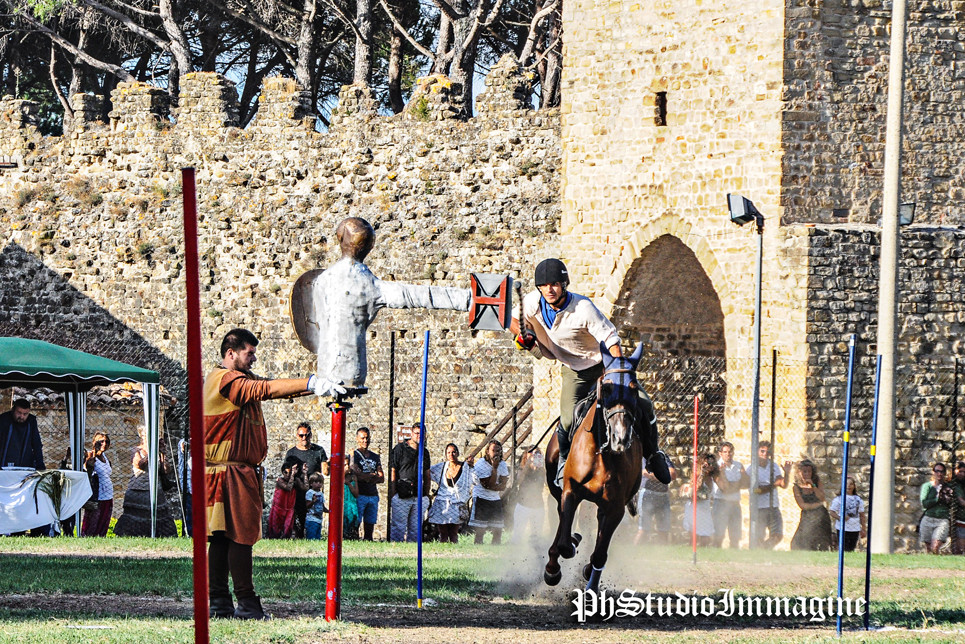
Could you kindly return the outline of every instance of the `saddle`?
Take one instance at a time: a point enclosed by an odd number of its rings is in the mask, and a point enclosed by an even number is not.
[[[578,402],[574,407],[573,422],[570,428],[568,438],[572,441],[576,431],[588,414],[590,410],[596,402],[596,391],[595,389],[583,399]]]

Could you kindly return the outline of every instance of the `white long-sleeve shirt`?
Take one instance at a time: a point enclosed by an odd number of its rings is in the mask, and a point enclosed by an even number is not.
[[[527,326],[535,333],[539,355],[557,360],[576,372],[598,365],[602,361],[600,342],[608,349],[620,341],[615,326],[597,308],[589,298],[575,293],[568,293],[569,300],[564,308],[557,312],[551,329],[546,326],[540,308],[540,293],[534,290],[523,298],[523,313]]]

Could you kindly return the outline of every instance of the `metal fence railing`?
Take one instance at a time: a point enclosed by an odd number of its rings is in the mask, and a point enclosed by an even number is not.
[[[446,443],[455,442],[465,457],[492,435],[505,443],[505,452],[518,454],[541,438],[544,446],[549,436],[546,432],[558,415],[559,366],[516,351],[507,338],[476,336],[468,331],[434,330],[431,336],[427,402],[427,437],[432,463],[441,461]],[[645,354],[638,368],[639,379],[655,403],[661,435],[661,445],[678,466],[679,482],[672,486],[675,531],[680,537],[684,499],[676,493],[693,471],[694,398],[697,402],[698,453],[714,452],[723,439],[735,444],[735,460],[750,465],[750,429],[753,362],[748,358]],[[765,351],[760,362],[760,439],[773,441],[776,462],[812,460],[828,494],[828,504],[836,494],[841,468],[845,381],[845,365],[815,357],[800,359]],[[965,458],[963,407],[965,385],[961,360],[953,358],[901,362],[896,375],[896,517],[901,547],[915,548],[913,526],[919,512],[918,487],[927,480],[928,463]],[[367,426],[388,475],[388,453],[398,439],[398,427],[411,425],[418,420],[424,333],[399,330],[370,338],[368,393],[348,411],[347,454],[354,448],[355,428]],[[181,365],[141,339],[120,335],[97,342],[75,335],[56,337],[37,337],[158,371],[168,393],[163,420],[171,453],[187,429],[187,397]],[[125,484],[131,473],[131,453],[139,443],[143,417],[138,396],[100,401],[95,391],[88,409],[88,437],[99,428],[111,433],[115,489],[115,516],[120,514]],[[329,452],[329,411],[313,396],[263,404],[269,433],[268,481],[276,477],[285,452],[295,443],[295,426],[306,420],[315,428],[314,440]],[[855,373],[850,472],[867,482],[874,385],[873,356],[862,355]],[[289,336],[262,336],[257,371],[272,377],[299,377],[314,372],[314,358]],[[47,401],[49,413],[41,425],[48,465],[58,463],[66,449],[66,420],[62,400],[54,396]],[[790,489],[779,493],[785,521],[785,541],[793,534],[800,514]],[[385,485],[376,536],[385,537]],[[217,362],[216,347],[206,347],[205,366]],[[747,494],[742,497],[747,518]],[[868,489],[858,485],[866,499]]]

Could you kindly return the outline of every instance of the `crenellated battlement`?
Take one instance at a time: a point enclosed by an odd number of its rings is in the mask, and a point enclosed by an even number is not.
[[[220,74],[208,72],[195,72],[185,75],[175,106],[164,90],[143,82],[120,82],[112,92],[108,125],[100,122],[105,97],[81,93],[71,97],[72,118],[66,124],[67,133],[78,133],[109,127],[110,132],[126,132],[171,130],[180,134],[220,136],[231,128],[239,127],[239,107],[235,84]],[[343,86],[337,106],[332,110],[331,130],[364,124],[376,127],[384,123],[403,121],[408,123],[458,121],[463,111],[459,98],[461,89],[444,75],[436,74],[418,80],[408,104],[400,115],[379,115],[376,101],[369,87],[356,84]],[[246,129],[290,133],[316,130],[309,94],[293,78],[273,77],[265,80],[259,100],[258,110]],[[521,72],[514,58],[506,54],[492,69],[486,80],[486,89],[477,99],[478,116],[467,122],[517,118],[531,111],[532,78]],[[31,101],[7,96],[0,100],[0,131],[36,129],[37,105]],[[555,111],[546,115],[554,119]]]

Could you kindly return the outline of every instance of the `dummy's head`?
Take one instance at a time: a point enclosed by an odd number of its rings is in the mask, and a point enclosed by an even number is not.
[[[336,230],[336,234],[338,239],[343,257],[350,257],[355,260],[361,262],[373,248],[375,240],[375,233],[373,228],[366,220],[355,217],[349,217],[340,222]]]

